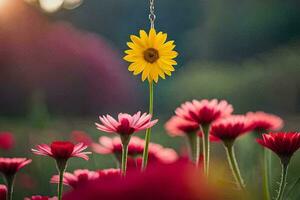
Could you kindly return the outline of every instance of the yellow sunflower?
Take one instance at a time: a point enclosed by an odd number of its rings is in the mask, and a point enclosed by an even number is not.
[[[156,33],[155,29],[151,28],[148,35],[144,30],[140,30],[140,37],[133,35],[130,36],[132,42],[128,42],[127,44],[130,49],[125,51],[126,55],[123,59],[131,63],[128,68],[129,71],[133,72],[134,76],[142,73],[142,81],[147,79],[151,82],[153,79],[157,84],[159,76],[160,77],[165,80],[165,74],[171,76],[171,72],[175,70],[173,66],[178,64],[174,59],[178,56],[177,52],[173,50],[175,48],[174,41],[170,41],[166,42],[167,34],[162,32]]]

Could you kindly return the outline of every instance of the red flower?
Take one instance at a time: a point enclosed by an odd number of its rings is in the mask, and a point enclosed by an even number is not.
[[[82,131],[73,131],[71,134],[71,140],[77,143],[82,143],[86,145],[86,146],[90,146],[92,144],[92,140],[86,132]]]
[[[281,132],[279,133],[274,133],[264,134],[262,135],[263,139],[257,139],[256,141],[261,145],[271,150],[275,153],[281,158],[290,158],[300,147],[300,133],[291,132],[285,133],[286,132]]]
[[[37,195],[37,196],[28,197],[23,200],[58,200],[58,198],[57,197],[53,197],[51,198],[47,196],[41,196]]]
[[[239,115],[234,115],[236,116],[232,116],[218,120],[212,124],[210,132],[210,134],[222,140],[223,141],[234,140],[238,137],[246,133],[251,130],[251,124],[249,120],[245,116]]]
[[[171,136],[183,136],[189,133],[192,133],[198,131],[199,129],[200,128],[198,123],[196,122],[187,120],[177,116],[173,116],[170,120],[166,122],[165,127],[165,128],[167,132]]]
[[[2,173],[6,176],[11,176],[15,174],[22,168],[28,164],[31,163],[32,160],[31,159],[23,158],[0,158],[0,172]]]
[[[209,124],[218,119],[224,117],[229,116],[233,111],[233,107],[224,100],[221,100],[219,103],[217,99],[210,100],[204,99],[205,100],[197,101],[199,100],[194,100],[191,102],[187,102],[181,105],[181,107],[177,108],[175,111],[176,115],[187,120],[197,122],[198,124],[205,125]]]
[[[151,121],[151,117],[153,117],[149,114],[145,113],[142,116],[140,111],[132,116],[128,114],[124,113],[120,113],[118,116],[118,121],[109,115],[104,116],[100,116],[99,118],[102,123],[103,124],[100,124],[96,123],[97,129],[106,132],[112,133],[116,133],[122,135],[130,135],[134,133],[135,132],[149,128],[153,126],[157,123],[158,120],[155,120]]]
[[[99,174],[98,172],[90,171],[86,169],[77,169],[79,170],[75,170],[73,174],[71,173],[65,172],[63,178],[63,184],[70,186],[73,188],[75,188],[85,183],[90,180],[94,180],[99,178]],[[54,175],[51,179],[50,183],[54,183],[58,184],[59,182],[59,177],[58,175]]]
[[[110,168],[111,169],[107,169],[99,170],[98,172],[100,179],[100,180],[113,178],[116,177],[121,177],[121,171],[120,169],[116,169]]]
[[[0,148],[5,150],[9,150],[9,149],[13,148],[13,147],[15,143],[15,139],[12,133],[8,132],[0,132]]]
[[[89,183],[72,191],[64,196],[63,200],[80,200],[84,199],[93,200],[103,199],[118,200],[137,200],[135,199],[152,200],[156,199],[163,200],[175,199],[182,200],[197,200],[202,199],[209,200],[220,199],[216,197],[219,191],[208,186],[201,172],[185,162],[180,162],[168,165],[149,166],[145,172],[135,171],[128,173],[125,179],[119,178],[110,179],[109,181],[101,181],[101,179]]]
[[[247,113],[246,117],[247,117],[251,120],[252,126],[253,129],[260,132],[271,131],[275,131],[281,129],[283,126],[283,120],[279,117],[275,115],[266,113],[260,111],[258,112],[251,112]]]
[[[92,146],[92,150],[97,153],[102,154],[116,154],[117,156],[121,154],[122,152],[122,145],[120,137],[114,137],[112,138],[104,136],[100,136],[102,137],[99,137],[99,143],[93,143]],[[131,156],[135,156],[143,153],[144,147],[144,140],[138,137],[132,136],[128,145],[128,155]]]
[[[7,196],[7,187],[4,185],[0,184],[0,200],[6,200]]]
[[[32,149],[32,152],[37,155],[49,156],[59,160],[67,160],[72,157],[79,157],[84,159],[86,160],[90,159],[86,156],[92,152],[82,152],[88,147],[82,143],[79,143],[75,145],[73,143],[66,141],[53,141],[50,146],[46,144],[37,145],[37,149]]]

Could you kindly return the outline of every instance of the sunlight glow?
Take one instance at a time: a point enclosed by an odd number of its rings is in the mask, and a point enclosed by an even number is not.
[[[64,0],[39,0],[40,5],[43,10],[50,13],[55,12],[61,8],[64,2]]]

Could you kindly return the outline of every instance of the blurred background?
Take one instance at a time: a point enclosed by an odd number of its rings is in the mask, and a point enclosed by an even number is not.
[[[119,1],[101,0],[0,0],[0,131],[11,131],[16,137],[15,148],[9,151],[1,151],[1,156],[21,156],[34,157],[34,162],[21,173],[17,188],[16,199],[31,194],[55,194],[55,185],[48,186],[47,182],[55,171],[54,164],[51,160],[30,155],[30,148],[41,142],[47,143],[55,139],[69,139],[72,131],[77,130],[84,131],[95,140],[102,134],[95,129],[94,123],[99,115],[109,113],[147,111],[148,107],[148,91],[147,84],[141,82],[140,77],[133,76],[127,69],[128,63],[122,60],[130,34],[137,34],[139,29],[149,29],[148,12],[150,3],[145,0],[125,0]],[[285,120],[285,130],[300,130],[300,2],[296,0],[189,0],[183,1],[165,0],[156,2],[156,29],[168,33],[168,37],[176,41],[176,50],[181,54],[178,58],[179,64],[172,76],[161,82],[155,87],[155,117],[160,119],[159,125],[154,128],[153,141],[179,150],[184,141],[180,138],[169,138],[163,128],[164,123],[173,113],[174,109],[186,100],[208,98],[224,98],[234,105],[236,113],[261,110],[279,115]],[[70,170],[80,167],[91,169],[113,167],[113,161],[106,156],[94,155],[89,165],[83,161],[76,161],[70,166]],[[245,158],[256,144],[246,142],[252,139],[246,137],[239,143],[249,145],[238,155],[242,162],[243,172],[249,167],[249,158]],[[218,146],[215,151],[221,160],[224,155],[223,149]],[[290,179],[291,183],[300,175],[294,167],[290,169],[296,175]],[[249,182],[254,173],[253,169],[246,172]],[[278,178],[276,173],[280,169],[274,168],[274,180]],[[300,164],[299,154],[293,162]],[[278,187],[274,181],[273,191]],[[46,164],[49,169],[45,170]]]

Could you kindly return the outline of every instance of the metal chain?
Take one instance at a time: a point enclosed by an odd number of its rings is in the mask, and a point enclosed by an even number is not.
[[[150,12],[149,17],[151,28],[154,28],[154,24],[156,17],[155,13],[154,0],[149,0],[150,5],[149,10]]]

